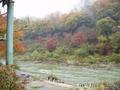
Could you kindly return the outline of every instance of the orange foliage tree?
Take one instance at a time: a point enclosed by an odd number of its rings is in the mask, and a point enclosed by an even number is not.
[[[14,43],[14,48],[16,51],[17,52],[22,53],[26,51],[26,49],[22,41],[16,41],[18,42]]]
[[[4,57],[5,56],[6,48],[5,41],[2,40],[3,36],[6,32],[6,16],[2,15],[0,11],[0,57]]]
[[[0,57],[5,57],[6,50],[6,46],[4,41],[0,41]]]
[[[26,49],[22,41],[23,39],[24,34],[21,30],[20,26],[16,25],[15,24],[14,31],[15,29],[14,34],[14,50],[19,53],[20,52],[25,52],[26,50]],[[3,37],[6,33],[6,15],[1,14],[1,11],[0,13],[0,57],[4,57],[6,52],[6,41],[1,39],[1,37]]]
[[[6,29],[6,16],[3,16],[0,11],[0,34],[3,33],[5,33]]]
[[[24,32],[22,31],[22,27],[18,21],[17,23],[17,19],[14,24],[14,50],[19,53],[22,53],[26,51],[26,49],[23,43]]]

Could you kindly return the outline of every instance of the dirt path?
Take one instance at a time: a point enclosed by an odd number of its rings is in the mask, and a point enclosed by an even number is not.
[[[74,87],[74,89],[75,90],[81,90],[83,89],[78,89],[76,88],[71,85],[64,84],[60,83],[52,82],[46,80],[42,80],[40,81],[33,81],[28,84],[27,85],[27,89],[25,90],[73,90]]]

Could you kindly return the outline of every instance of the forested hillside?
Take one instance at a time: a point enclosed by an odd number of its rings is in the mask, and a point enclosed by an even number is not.
[[[96,0],[92,5],[85,8],[81,10],[73,10],[69,13],[63,14],[58,13],[58,12],[50,14],[43,19],[39,19],[28,17],[19,19],[15,18],[15,30],[20,32],[16,33],[22,36],[18,39],[14,41],[18,42],[20,43],[15,44],[15,51],[19,51],[15,53],[15,60],[31,60],[50,61],[63,62],[67,62],[71,61],[78,64],[78,63],[82,63],[92,64],[101,62],[103,63],[107,63],[112,62],[119,63],[120,61],[120,1],[118,0]]]

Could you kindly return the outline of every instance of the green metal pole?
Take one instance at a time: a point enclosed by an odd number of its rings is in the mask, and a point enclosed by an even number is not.
[[[6,63],[7,65],[12,64],[13,64],[13,24],[14,18],[13,14],[14,10],[14,1],[10,0],[7,1],[9,1],[7,5],[7,40],[6,45],[7,43],[6,47],[7,45],[7,50]]]

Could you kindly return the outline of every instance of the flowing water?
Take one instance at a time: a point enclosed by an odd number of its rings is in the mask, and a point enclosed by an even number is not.
[[[113,81],[120,80],[120,68],[112,68],[111,70],[107,70],[102,68],[103,69],[98,68],[100,69],[94,69],[86,67],[76,66],[70,66],[51,64],[36,63],[30,62],[18,62],[18,63],[20,67],[20,71],[26,72],[33,75],[34,76],[40,77],[42,79],[47,79],[48,76],[52,74],[54,75],[65,82],[65,83],[74,85],[88,83],[98,83],[104,81],[109,81],[109,82]]]

